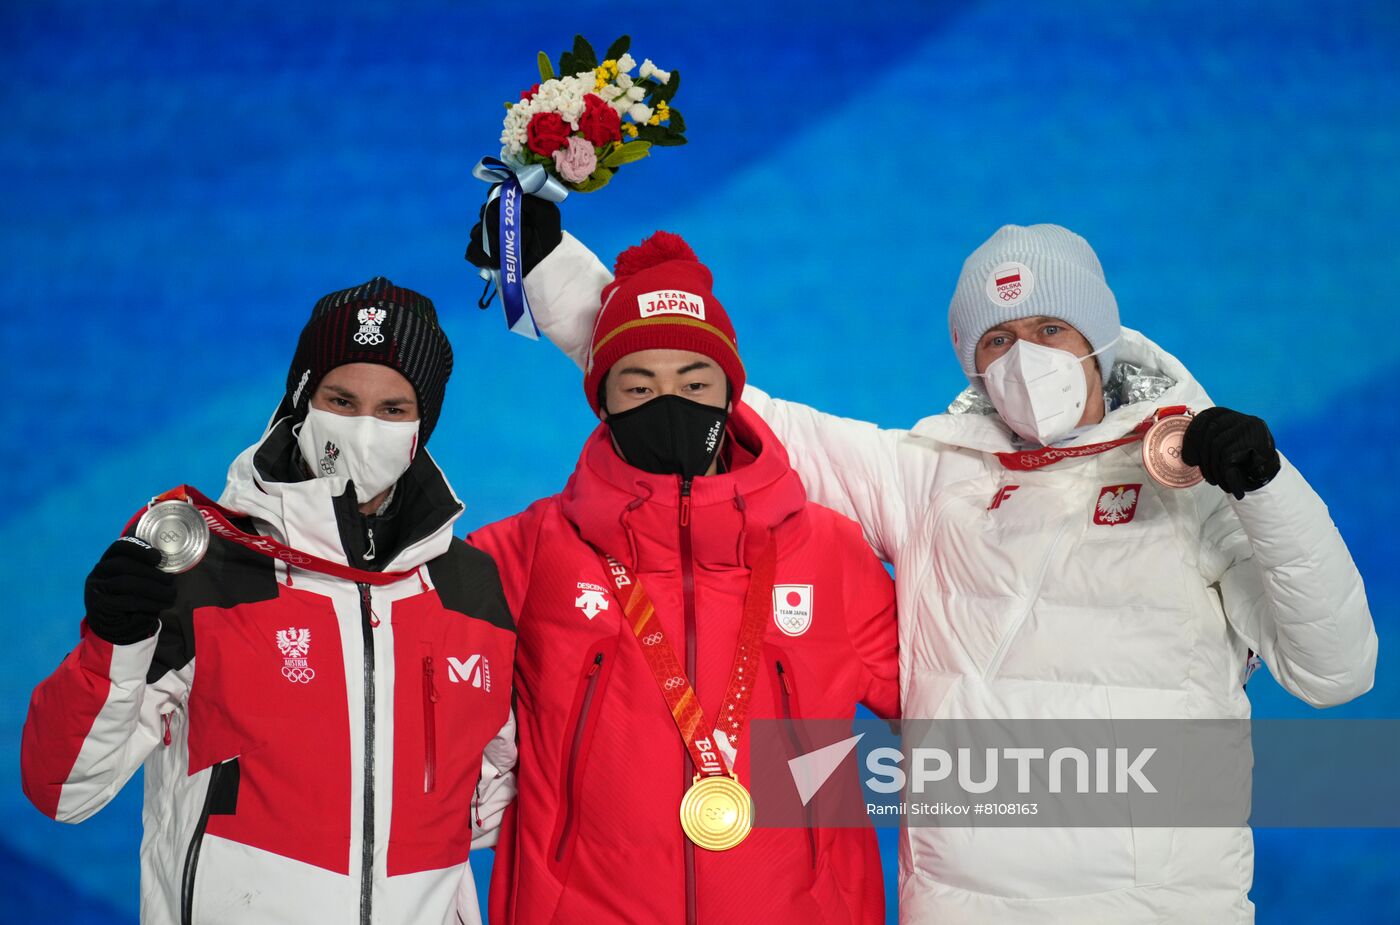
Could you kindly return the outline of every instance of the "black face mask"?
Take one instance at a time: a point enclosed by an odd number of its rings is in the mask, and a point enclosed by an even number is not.
[[[687,479],[705,474],[717,455],[728,416],[727,409],[702,404],[674,395],[662,395],[628,411],[609,415],[606,422],[623,457],[630,465],[651,473],[679,475]]]

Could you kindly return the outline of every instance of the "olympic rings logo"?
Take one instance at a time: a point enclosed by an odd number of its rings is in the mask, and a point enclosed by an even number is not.
[[[382,344],[385,338],[383,334],[377,332],[372,332],[360,331],[354,335],[353,339],[358,343],[365,346]]]
[[[283,677],[294,683],[308,683],[314,678],[316,674],[315,670],[311,668],[291,667],[283,667],[281,670]]]
[[[685,679],[677,676],[673,676],[666,681],[663,688],[668,691],[674,690],[685,685],[686,683]]]
[[[664,638],[662,632],[655,632],[643,638],[642,641],[645,645],[654,646],[660,643]]]

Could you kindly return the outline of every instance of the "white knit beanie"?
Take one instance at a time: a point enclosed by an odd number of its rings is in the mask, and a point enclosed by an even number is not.
[[[1078,330],[1096,352],[1113,342],[1121,335],[1118,308],[1095,253],[1084,238],[1060,226],[1046,223],[1028,226],[1004,225],[966,259],[949,308],[950,333],[959,361],[970,380],[975,373],[975,350],[983,334],[1001,322],[1037,316],[1060,318]],[[1108,346],[1096,357],[1105,382],[1112,371],[1116,347]]]

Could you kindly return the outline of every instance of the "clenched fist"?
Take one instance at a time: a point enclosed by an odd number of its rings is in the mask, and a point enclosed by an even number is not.
[[[1239,501],[1245,493],[1264,487],[1279,471],[1282,464],[1271,433],[1262,419],[1221,407],[1213,407],[1196,414],[1183,437],[1182,458],[1188,465],[1199,466],[1206,481],[1233,495]]]

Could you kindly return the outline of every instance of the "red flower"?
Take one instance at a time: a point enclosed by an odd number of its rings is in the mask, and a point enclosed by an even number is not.
[[[528,100],[534,96],[540,90],[540,84],[536,82],[533,86],[522,92],[520,99],[524,101]]]
[[[579,119],[579,132],[596,147],[601,147],[607,144],[621,139],[621,118],[619,113],[598,95],[591,93],[585,95],[585,110]]]
[[[527,127],[527,146],[532,152],[547,157],[567,143],[567,139],[573,131],[557,112],[541,112],[534,115]]]

